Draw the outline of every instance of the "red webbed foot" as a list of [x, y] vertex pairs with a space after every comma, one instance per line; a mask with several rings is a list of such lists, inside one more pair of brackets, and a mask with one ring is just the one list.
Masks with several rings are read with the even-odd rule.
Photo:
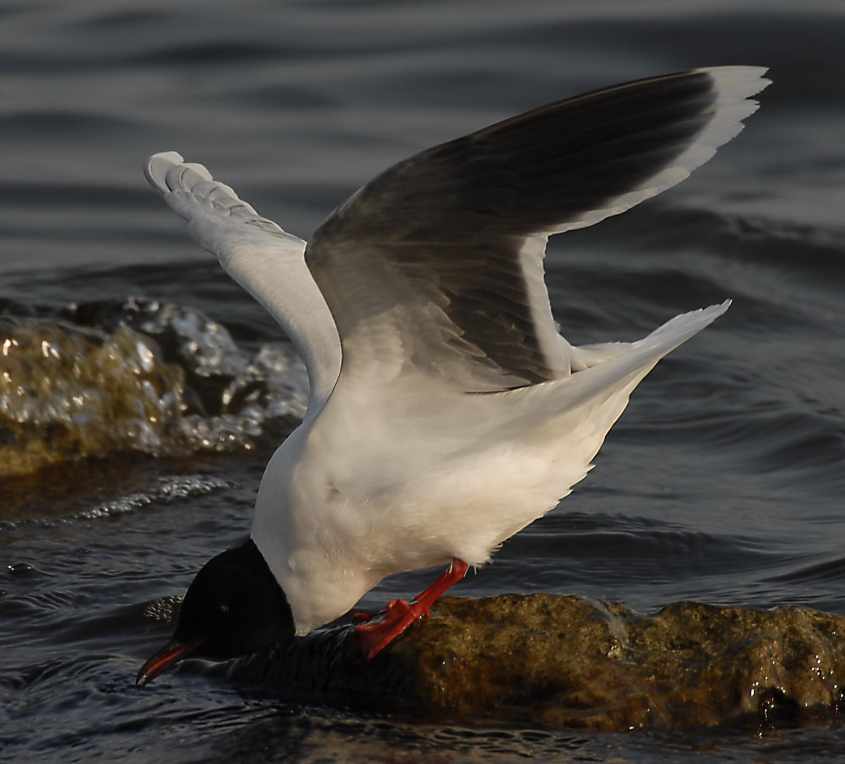
[[405, 632], [414, 622], [428, 613], [428, 609], [418, 604], [412, 604], [404, 600], [393, 600], [388, 603], [386, 611], [382, 619], [378, 621], [371, 621], [357, 625], [355, 631], [362, 649], [368, 660], [372, 660], [386, 647]]
[[372, 617], [356, 619], [368, 621], [355, 627], [355, 631], [367, 659], [372, 660], [419, 619], [428, 615], [435, 602], [452, 586], [464, 578], [468, 569], [467, 563], [461, 560], [453, 559], [449, 569], [411, 603], [404, 600], [391, 600], [388, 604], [383, 618], [379, 621], [372, 621]]

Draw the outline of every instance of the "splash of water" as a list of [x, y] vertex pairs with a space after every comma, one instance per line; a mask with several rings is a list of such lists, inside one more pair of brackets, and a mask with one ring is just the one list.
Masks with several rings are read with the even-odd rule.
[[0, 318], [0, 475], [28, 474], [48, 465], [81, 458], [104, 457], [119, 452], [137, 452], [154, 456], [182, 456], [199, 452], [233, 452], [253, 449], [270, 422], [281, 417], [302, 417], [307, 403], [307, 376], [303, 365], [287, 343], [264, 344], [253, 354], [238, 346], [227, 329], [195, 309], [171, 304], [131, 299], [124, 302], [66, 306], [59, 314], [34, 318], [9, 315]]

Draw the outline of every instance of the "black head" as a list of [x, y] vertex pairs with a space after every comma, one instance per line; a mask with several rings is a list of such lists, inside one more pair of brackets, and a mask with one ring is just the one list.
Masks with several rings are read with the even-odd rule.
[[177, 626], [171, 641], [143, 665], [137, 676], [137, 685], [143, 686], [167, 668], [189, 655], [216, 660], [225, 660], [293, 639], [295, 629], [292, 613], [284, 594], [251, 538], [243, 545], [226, 551], [211, 559], [198, 573], [188, 589], [180, 610]]

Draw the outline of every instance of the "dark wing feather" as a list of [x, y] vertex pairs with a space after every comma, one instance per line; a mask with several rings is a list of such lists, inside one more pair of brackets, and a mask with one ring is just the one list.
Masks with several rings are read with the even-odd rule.
[[343, 373], [395, 375], [413, 372], [439, 377], [466, 391], [490, 391], [537, 383], [570, 373], [568, 346], [555, 329], [543, 277], [543, 257], [547, 235], [590, 225], [623, 211], [684, 179], [742, 129], [742, 120], [757, 108], [749, 98], [767, 85], [762, 68], [726, 67], [680, 73], [626, 84], [550, 104], [425, 151], [395, 165], [358, 191], [323, 224], [306, 251], [306, 260], [335, 317], [344, 350]]

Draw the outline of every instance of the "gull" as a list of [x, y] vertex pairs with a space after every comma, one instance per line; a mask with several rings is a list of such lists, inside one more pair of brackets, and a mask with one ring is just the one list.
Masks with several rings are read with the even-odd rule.
[[730, 301], [676, 316], [640, 340], [575, 346], [559, 333], [550, 308], [543, 263], [548, 236], [594, 225], [678, 184], [738, 133], [758, 105], [752, 97], [769, 85], [762, 67], [729, 66], [697, 69], [614, 86], [543, 106], [419, 153], [387, 169], [340, 205], [306, 243], [263, 216], [201, 166], [172, 151], [154, 154], [146, 163], [146, 180], [186, 223], [192, 237], [277, 320], [307, 364], [311, 394], [304, 419], [272, 456], [260, 483], [250, 537], [244, 544], [217, 555], [200, 570], [187, 591], [173, 639], [144, 664], [136, 679], [141, 686], [188, 655], [223, 660], [302, 636], [346, 614], [386, 576], [439, 565], [447, 569], [414, 600], [392, 600], [381, 615], [360, 614], [356, 631], [363, 653], [371, 660], [430, 610], [437, 599], [474, 567], [484, 566], [503, 542], [556, 506], [587, 473], [608, 432], [625, 409], [632, 391], [661, 359], [727, 311]]

